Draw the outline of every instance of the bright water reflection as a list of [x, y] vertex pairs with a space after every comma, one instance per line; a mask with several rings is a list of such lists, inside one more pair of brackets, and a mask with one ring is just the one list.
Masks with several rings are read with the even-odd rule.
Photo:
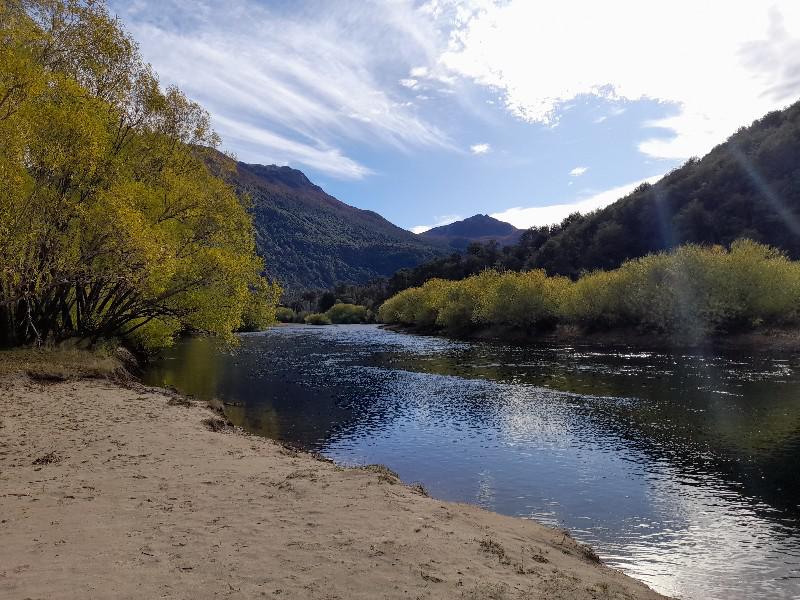
[[592, 544], [606, 561], [649, 583], [661, 592], [686, 598], [800, 598], [800, 484], [795, 463], [800, 457], [800, 356], [725, 356], [587, 349], [572, 347], [525, 348], [486, 343], [466, 343], [386, 332], [372, 326], [289, 327], [243, 336], [241, 347], [227, 353], [206, 340], [186, 340], [153, 366], [146, 378], [154, 384], [171, 385], [202, 398], [218, 397], [228, 402], [228, 417], [249, 430], [314, 449], [345, 463], [387, 463], [407, 481], [421, 481], [437, 497], [476, 503], [498, 512], [537, 519], [569, 528], [579, 538]]

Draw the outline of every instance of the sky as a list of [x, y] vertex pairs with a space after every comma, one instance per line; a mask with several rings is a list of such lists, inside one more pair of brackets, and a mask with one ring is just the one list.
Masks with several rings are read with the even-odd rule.
[[208, 110], [225, 149], [244, 162], [293, 166], [343, 202], [379, 213], [400, 226], [417, 232], [476, 214], [489, 214], [522, 228], [558, 222], [573, 211], [590, 211], [613, 202], [644, 181], [652, 181], [694, 156], [702, 156], [744, 125], [800, 99], [800, 3], [795, 0], [608, 0], [560, 0], [553, 2], [527, 0], [109, 0], [109, 6], [138, 41], [144, 58], [153, 65], [164, 85], [176, 85]]

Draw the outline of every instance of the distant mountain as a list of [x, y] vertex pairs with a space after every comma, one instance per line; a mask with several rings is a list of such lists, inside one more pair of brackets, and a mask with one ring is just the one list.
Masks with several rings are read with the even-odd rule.
[[517, 243], [523, 231], [510, 224], [486, 215], [478, 214], [463, 220], [431, 229], [418, 235], [426, 240], [458, 250], [464, 250], [473, 242], [487, 243], [493, 240], [502, 246], [509, 246]]
[[374, 212], [353, 207], [338, 200], [310, 181], [301, 171], [284, 166], [236, 163], [220, 154], [217, 158], [228, 164], [223, 174], [240, 192], [250, 195], [258, 252], [265, 260], [268, 274], [291, 291], [312, 288], [328, 288], [338, 283], [363, 283], [380, 276], [387, 276], [402, 268], [411, 267], [445, 253], [445, 249], [393, 224]]

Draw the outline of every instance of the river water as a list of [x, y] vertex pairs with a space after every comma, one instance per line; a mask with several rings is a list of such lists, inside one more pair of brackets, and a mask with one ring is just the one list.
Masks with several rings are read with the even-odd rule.
[[229, 419], [247, 430], [314, 450], [345, 464], [385, 463], [408, 482], [421, 482], [434, 497], [477, 504], [495, 511], [565, 527], [577, 538], [592, 545], [604, 560], [663, 593], [685, 599], [800, 598], [800, 355], [718, 354], [654, 352], [572, 346], [524, 347], [482, 342], [464, 342], [389, 332], [370, 325], [316, 327], [296, 325], [241, 336], [241, 345], [231, 351], [207, 339], [184, 339], [150, 367], [144, 378], [153, 385], [168, 385], [199, 398], [224, 400]]

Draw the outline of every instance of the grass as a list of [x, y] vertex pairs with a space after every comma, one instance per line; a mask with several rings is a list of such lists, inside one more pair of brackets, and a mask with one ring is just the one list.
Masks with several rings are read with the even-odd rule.
[[220, 432], [225, 431], [230, 428], [230, 424], [227, 420], [216, 417], [210, 417], [202, 420], [202, 424], [209, 430], [213, 432]]
[[502, 562], [506, 559], [506, 553], [504, 548], [500, 543], [490, 538], [479, 541], [480, 548], [485, 552], [497, 556], [498, 560]]
[[396, 484], [401, 481], [399, 475], [388, 467], [381, 464], [371, 464], [359, 468], [363, 470], [378, 474], [378, 480], [383, 483]]
[[25, 374], [34, 379], [45, 382], [53, 382], [75, 380], [85, 378], [115, 378], [124, 377], [126, 373], [120, 358], [105, 351], [91, 351], [72, 348], [66, 349], [45, 349], [23, 348], [22, 349], [0, 350], [0, 376], [7, 376], [17, 374]]

